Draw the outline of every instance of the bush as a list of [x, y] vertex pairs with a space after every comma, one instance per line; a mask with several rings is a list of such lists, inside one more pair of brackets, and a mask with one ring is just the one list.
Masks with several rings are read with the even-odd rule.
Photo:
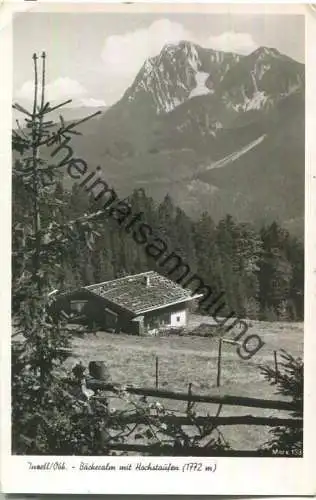
[[277, 371], [269, 366], [262, 366], [261, 370], [265, 378], [271, 385], [275, 384], [277, 388], [277, 393], [287, 397], [296, 406], [296, 410], [291, 413], [294, 418], [302, 418], [302, 426], [298, 428], [292, 428], [283, 426], [274, 428], [270, 431], [273, 438], [263, 445], [262, 449], [271, 451], [274, 455], [297, 456], [302, 456], [303, 448], [303, 390], [304, 386], [303, 382], [304, 368], [304, 364], [300, 357], [296, 359], [282, 349], [280, 357], [282, 361], [279, 365], [281, 369]]

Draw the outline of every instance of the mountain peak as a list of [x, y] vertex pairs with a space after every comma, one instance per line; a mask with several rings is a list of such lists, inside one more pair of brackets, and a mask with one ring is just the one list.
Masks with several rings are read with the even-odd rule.
[[250, 55], [254, 55], [260, 57], [258, 58], [267, 57], [277, 57], [275, 58], [283, 57], [281, 53], [275, 48], [274, 47], [260, 46]]
[[186, 62], [196, 71], [198, 70], [199, 62], [199, 49], [200, 47], [192, 42], [186, 40], [182, 40], [175, 44], [171, 44], [171, 43], [164, 45], [158, 57], [160, 59], [164, 57], [171, 59], [174, 64], [176, 58], [181, 58], [182, 62]]
[[181, 40], [175, 43], [168, 43], [163, 46], [161, 50], [162, 53], [177, 50], [184, 50], [188, 51], [192, 50], [196, 50], [199, 46], [193, 42], [186, 40]]
[[171, 43], [164, 45], [158, 55], [147, 59], [137, 76], [134, 83], [127, 93], [127, 97], [130, 102], [145, 94], [150, 98], [152, 106], [157, 114], [168, 112], [172, 110], [188, 98], [192, 90], [197, 84], [195, 76], [201, 69], [202, 64], [199, 52], [199, 47], [193, 43], [185, 40], [183, 40], [175, 44]]
[[156, 114], [169, 112], [190, 98], [214, 92], [215, 87], [229, 69], [240, 59], [239, 55], [204, 48], [193, 42], [186, 40], [182, 40], [176, 43], [165, 44], [158, 55], [148, 58], [144, 63], [133, 84], [128, 90], [125, 97], [131, 102], [139, 99], [141, 95], [146, 95], [146, 101], [151, 102], [150, 106], [154, 109]]

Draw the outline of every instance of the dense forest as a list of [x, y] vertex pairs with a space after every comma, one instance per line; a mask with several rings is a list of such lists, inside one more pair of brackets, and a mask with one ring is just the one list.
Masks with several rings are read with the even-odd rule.
[[[154, 229], [155, 233], [167, 243], [169, 251], [177, 253], [190, 267], [191, 271], [200, 276], [217, 294], [224, 292], [229, 311], [234, 310], [239, 316], [270, 321], [277, 320], [303, 321], [304, 307], [304, 250], [302, 242], [293, 237], [276, 222], [263, 227], [259, 230], [250, 224], [237, 222], [230, 214], [216, 224], [209, 213], [203, 213], [198, 220], [191, 220], [174, 202], [168, 193], [160, 204], [148, 197], [143, 189], [137, 189], [127, 200], [133, 213], [144, 212], [143, 220]], [[153, 269], [163, 274], [167, 271], [145, 252], [144, 247], [136, 244], [128, 231], [114, 219], [105, 214], [95, 219], [90, 216], [102, 207], [102, 203], [94, 201], [93, 194], [88, 195], [75, 183], [70, 191], [61, 180], [49, 190], [41, 208], [42, 216], [42, 226], [53, 228], [55, 223], [67, 226], [68, 222], [84, 216], [93, 222], [89, 242], [79, 223], [72, 233], [72, 242], [64, 251], [59, 264], [51, 269], [55, 288], [62, 290], [108, 280], [128, 274], [133, 274]], [[13, 176], [13, 219], [15, 224], [21, 223], [21, 227], [25, 227], [29, 211], [27, 206], [31, 202], [24, 185]], [[15, 231], [12, 249], [18, 252], [20, 247], [19, 232]], [[20, 275], [21, 269], [13, 269], [13, 280]]]

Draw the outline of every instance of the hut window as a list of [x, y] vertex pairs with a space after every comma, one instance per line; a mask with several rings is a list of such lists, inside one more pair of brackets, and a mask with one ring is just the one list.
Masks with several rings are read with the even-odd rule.
[[78, 313], [82, 312], [82, 311], [87, 303], [87, 300], [72, 300], [70, 304], [70, 308], [72, 312], [76, 312]]
[[177, 316], [176, 318], [177, 322], [180, 322], [180, 318], [181, 320], [180, 316]]

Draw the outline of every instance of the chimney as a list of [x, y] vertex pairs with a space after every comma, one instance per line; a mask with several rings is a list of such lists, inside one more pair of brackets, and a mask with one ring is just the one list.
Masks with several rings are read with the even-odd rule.
[[148, 275], [147, 274], [144, 278], [144, 283], [146, 287], [149, 287], [150, 285], [150, 276]]

